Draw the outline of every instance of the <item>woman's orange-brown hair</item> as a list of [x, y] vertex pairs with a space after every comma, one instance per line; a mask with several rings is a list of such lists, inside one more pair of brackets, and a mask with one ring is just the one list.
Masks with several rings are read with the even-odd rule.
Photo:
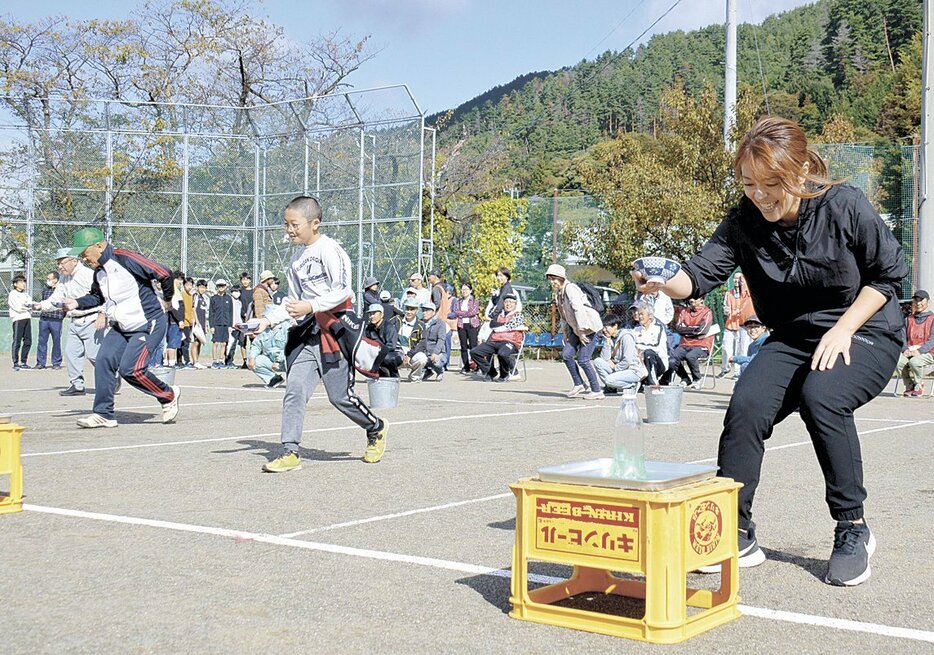
[[[758, 179], [777, 178], [786, 192], [801, 198], [812, 198], [823, 194], [829, 187], [840, 184], [842, 180], [830, 180], [825, 162], [819, 155], [808, 147], [805, 133], [797, 123], [787, 119], [775, 117], [766, 117], [761, 119], [750, 129], [737, 149], [734, 166], [737, 179], [742, 179], [742, 165], [748, 162]], [[809, 165], [807, 173], [802, 175], [805, 163]], [[800, 184], [800, 177], [805, 177], [805, 185]]]

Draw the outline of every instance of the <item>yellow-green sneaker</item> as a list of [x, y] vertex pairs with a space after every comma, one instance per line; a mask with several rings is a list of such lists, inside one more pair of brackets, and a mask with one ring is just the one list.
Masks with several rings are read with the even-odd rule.
[[382, 419], [382, 425], [379, 430], [367, 434], [368, 443], [362, 460], [367, 463], [375, 463], [379, 462], [385, 450], [388, 431], [388, 423]]
[[281, 456], [274, 460], [265, 464], [262, 471], [276, 473], [280, 473], [301, 469], [301, 461], [297, 453], [291, 452]]

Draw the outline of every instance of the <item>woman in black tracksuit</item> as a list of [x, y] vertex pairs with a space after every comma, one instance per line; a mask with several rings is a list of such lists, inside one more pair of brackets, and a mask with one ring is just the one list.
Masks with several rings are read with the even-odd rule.
[[765, 443], [776, 424], [798, 409], [811, 437], [825, 479], [826, 501], [837, 526], [825, 582], [853, 587], [870, 576], [869, 561], [876, 542], [863, 518], [864, 489], [859, 439], [852, 413], [882, 392], [893, 370], [903, 343], [903, 321], [897, 301], [901, 280], [908, 272], [902, 248], [860, 190], [827, 180], [826, 166], [817, 154], [808, 149], [804, 133], [796, 123], [778, 118], [764, 118], [746, 136], [736, 153], [736, 172], [746, 195], [729, 213], [705, 246], [665, 286], [645, 282], [640, 273], [632, 273], [640, 292], [649, 293], [661, 288], [672, 298], [700, 298], [726, 280], [738, 266], [746, 277], [757, 315], [773, 332], [736, 385], [721, 433], [718, 460], [721, 475], [744, 483], [739, 495], [739, 529], [740, 566], [754, 566], [766, 560], [756, 540], [751, 508], [760, 473]]

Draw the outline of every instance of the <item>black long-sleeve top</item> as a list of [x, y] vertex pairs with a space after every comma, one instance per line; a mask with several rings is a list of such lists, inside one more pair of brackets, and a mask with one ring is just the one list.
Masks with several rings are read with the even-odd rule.
[[745, 275], [757, 317], [774, 330], [792, 328], [813, 335], [811, 328], [829, 329], [852, 304], [863, 287], [869, 286], [883, 294], [888, 302], [866, 322], [865, 327], [903, 335], [904, 320], [897, 301], [901, 280], [909, 271], [901, 245], [861, 191], [848, 185], [836, 185], [817, 198], [802, 199], [796, 224], [788, 227], [766, 221], [752, 202], [745, 197], [731, 210], [699, 253], [682, 265], [693, 284], [692, 298], [701, 297], [726, 280], [736, 267], [740, 267]]

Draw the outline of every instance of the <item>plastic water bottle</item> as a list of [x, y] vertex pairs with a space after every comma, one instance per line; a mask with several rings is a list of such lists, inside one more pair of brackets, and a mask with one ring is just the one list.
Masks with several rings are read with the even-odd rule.
[[613, 463], [610, 475], [618, 479], [639, 480], [646, 480], [644, 435], [642, 419], [636, 401], [636, 389], [624, 389], [622, 402], [617, 414], [614, 431]]

